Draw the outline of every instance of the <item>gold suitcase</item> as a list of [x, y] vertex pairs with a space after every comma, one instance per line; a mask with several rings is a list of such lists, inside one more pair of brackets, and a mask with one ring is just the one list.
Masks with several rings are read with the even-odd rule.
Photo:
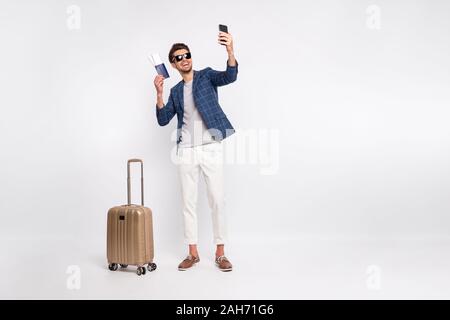
[[[143, 172], [143, 162], [139, 159], [130, 159], [127, 163], [127, 182], [128, 204], [111, 208], [108, 212], [107, 225], [107, 257], [109, 270], [116, 271], [120, 267], [125, 268], [129, 265], [133, 265], [137, 266], [137, 275], [141, 275], [146, 273], [146, 269], [153, 272], [156, 268], [156, 264], [153, 263], [154, 253], [152, 211], [144, 205]], [[137, 162], [141, 164], [141, 205], [137, 205], [131, 204], [130, 163]]]

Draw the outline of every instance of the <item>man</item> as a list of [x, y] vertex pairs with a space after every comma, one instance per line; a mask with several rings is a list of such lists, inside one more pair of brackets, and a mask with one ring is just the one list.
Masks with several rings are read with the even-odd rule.
[[166, 105], [163, 100], [163, 76], [159, 75], [155, 77], [154, 83], [157, 93], [156, 115], [159, 125], [163, 126], [168, 124], [173, 117], [177, 114], [177, 166], [182, 192], [185, 240], [189, 247], [189, 255], [177, 266], [180, 271], [187, 270], [200, 261], [197, 245], [198, 240], [196, 207], [199, 177], [201, 172], [205, 179], [208, 199], [212, 214], [214, 242], [216, 245], [215, 262], [220, 271], [232, 271], [232, 264], [225, 256], [224, 249], [225, 241], [224, 198], [223, 181], [222, 140], [234, 133], [234, 129], [218, 102], [217, 87], [229, 84], [236, 80], [238, 71], [238, 64], [234, 56], [232, 35], [228, 33], [220, 32], [218, 38], [218, 42], [224, 45], [228, 54], [226, 71], [221, 72], [208, 68], [198, 71], [192, 69], [192, 57], [188, 46], [182, 43], [177, 43], [172, 46], [168, 56], [172, 66], [179, 72], [183, 79], [170, 90], [170, 95]]

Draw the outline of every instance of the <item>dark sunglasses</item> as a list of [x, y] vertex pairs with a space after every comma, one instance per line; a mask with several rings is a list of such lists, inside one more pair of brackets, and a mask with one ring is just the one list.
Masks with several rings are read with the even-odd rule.
[[186, 59], [191, 59], [191, 53], [189, 52], [186, 53], [181, 55], [177, 55], [173, 57], [174, 59], [172, 60], [176, 60], [178, 62], [182, 61], [184, 57]]

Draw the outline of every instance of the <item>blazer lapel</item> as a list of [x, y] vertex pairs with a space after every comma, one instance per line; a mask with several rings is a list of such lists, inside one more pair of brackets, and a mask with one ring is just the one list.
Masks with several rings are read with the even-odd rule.
[[198, 76], [198, 72], [194, 70], [193, 77], [193, 83], [192, 92], [195, 105], [198, 110], [200, 110], [200, 106], [198, 105], [196, 99], [195, 101], [196, 95], [196, 89], [198, 85], [199, 78]]
[[192, 92], [195, 97], [195, 93], [194, 95], [195, 91], [197, 82], [198, 82], [197, 71], [194, 70], [193, 73], [193, 85]]
[[178, 102], [182, 112], [183, 110], [184, 112], [184, 105], [183, 88], [183, 81], [181, 81], [181, 83], [178, 87], [176, 91], [177, 95]]

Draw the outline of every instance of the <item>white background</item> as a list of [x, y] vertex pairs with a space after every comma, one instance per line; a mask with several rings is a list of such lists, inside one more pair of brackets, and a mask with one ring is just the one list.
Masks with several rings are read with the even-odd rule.
[[[0, 0], [0, 178], [0, 250], [0, 297], [5, 298], [274, 298], [450, 298], [450, 200], [450, 125], [450, 46], [450, 3], [446, 1], [343, 1], [179, 1], [10, 1]], [[177, 124], [174, 119], [167, 127], [158, 127], [155, 115], [154, 69], [147, 58], [148, 53], [159, 52], [172, 77], [165, 81], [165, 99], [180, 77], [167, 61], [167, 53], [174, 42], [186, 42], [192, 51], [194, 69], [226, 69], [226, 50], [217, 43], [218, 23], [227, 24], [235, 42], [234, 49], [240, 67], [237, 82], [219, 89], [220, 103], [238, 133], [225, 142], [231, 145], [244, 130], [275, 130], [279, 134], [277, 159], [279, 166], [274, 175], [261, 175], [262, 164], [226, 164], [226, 199], [230, 240], [226, 251], [236, 270], [225, 275], [214, 270], [210, 212], [207, 205], [204, 185], [200, 185], [199, 201], [201, 266], [187, 274], [175, 270], [184, 255], [180, 193], [176, 169], [169, 156], [174, 144], [170, 137]], [[146, 205], [153, 209], [157, 272], [141, 278], [126, 272], [110, 273], [106, 268], [106, 215], [108, 208], [126, 202], [126, 159], [136, 157], [144, 159]], [[66, 288], [69, 265], [80, 266], [82, 283], [79, 291]], [[80, 29], [69, 28], [71, 4], [80, 7]], [[380, 10], [380, 29], [371, 28], [369, 6], [376, 5]], [[381, 285], [371, 287], [374, 265]], [[135, 182], [133, 202], [139, 201]], [[197, 289], [187, 293], [186, 286]], [[136, 167], [132, 176], [138, 178]]]

